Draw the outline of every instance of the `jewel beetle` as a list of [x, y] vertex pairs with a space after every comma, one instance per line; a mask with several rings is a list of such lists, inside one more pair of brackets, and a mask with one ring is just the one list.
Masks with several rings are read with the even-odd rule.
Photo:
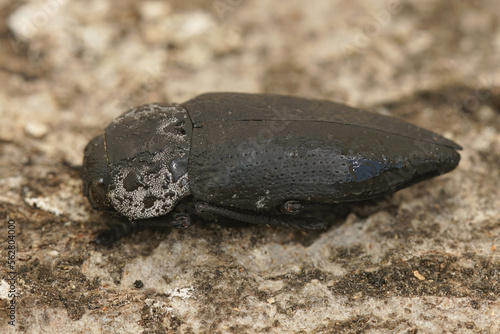
[[416, 183], [453, 170], [460, 162], [459, 145], [439, 135], [400, 120], [328, 101], [278, 95], [231, 93], [207, 93], [183, 103], [170, 105], [150, 104], [135, 108], [118, 117], [98, 136], [91, 140], [85, 148], [82, 173], [83, 191], [94, 209], [111, 212], [128, 218], [128, 222], [105, 233], [97, 240], [104, 243], [118, 238], [138, 224], [169, 226], [184, 228], [190, 225], [194, 214], [209, 219], [223, 217], [248, 223], [309, 229], [323, 229], [326, 222], [305, 213], [308, 207], [319, 204], [324, 205], [378, 198]]

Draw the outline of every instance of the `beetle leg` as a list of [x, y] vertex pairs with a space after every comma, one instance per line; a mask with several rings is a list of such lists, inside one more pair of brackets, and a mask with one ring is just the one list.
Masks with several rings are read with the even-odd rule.
[[127, 220], [113, 226], [107, 230], [100, 232], [94, 240], [97, 244], [108, 245], [118, 240], [124, 236], [128, 234], [137, 229], [137, 224], [135, 221]]
[[177, 214], [174, 218], [174, 220], [170, 222], [169, 226], [171, 226], [180, 229], [184, 229], [190, 226], [192, 222], [191, 218], [189, 215], [182, 213], [181, 214]]
[[197, 212], [202, 214], [209, 213], [252, 224], [261, 225], [267, 225], [273, 227], [287, 227], [301, 229], [319, 230], [326, 228], [326, 223], [322, 220], [306, 217], [282, 217], [258, 215], [251, 214], [237, 211], [221, 207], [215, 206], [205, 202], [199, 202], [195, 205]]
[[127, 220], [113, 226], [107, 230], [99, 233], [95, 239], [96, 244], [108, 245], [120, 239], [138, 228], [139, 226], [144, 227], [148, 226], [151, 227], [155, 226], [160, 227], [172, 227], [180, 229], [184, 229], [190, 226], [192, 221], [190, 216], [185, 213], [176, 213], [170, 215], [143, 220], [135, 221]]
[[191, 225], [192, 221], [191, 217], [186, 213], [172, 213], [168, 215], [138, 221], [141, 227], [172, 227], [182, 229], [189, 227]]
[[289, 200], [282, 203], [279, 208], [280, 212], [284, 214], [291, 215], [296, 215], [300, 213], [304, 209], [304, 205], [298, 200]]
[[217, 222], [218, 220], [218, 215], [208, 210], [203, 210], [203, 208], [209, 203], [196, 201], [193, 203], [194, 207], [194, 213], [203, 219], [206, 220]]

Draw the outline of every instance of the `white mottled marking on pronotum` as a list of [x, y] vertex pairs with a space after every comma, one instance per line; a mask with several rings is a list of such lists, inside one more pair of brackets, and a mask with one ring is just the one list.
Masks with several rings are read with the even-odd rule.
[[[187, 121], [187, 115], [185, 110], [176, 106], [168, 107], [156, 105], [148, 105], [128, 112], [115, 121], [117, 125], [127, 117], [132, 117], [136, 120], [150, 115], [153, 109], [161, 108], [161, 116], [156, 127], [152, 129], [145, 129], [144, 137], [158, 139], [164, 136], [163, 140], [172, 144], [153, 153], [152, 162], [160, 167], [153, 174], [150, 170], [152, 166], [138, 161], [122, 161], [111, 167], [112, 172], [111, 179], [112, 190], [110, 192], [110, 199], [114, 208], [123, 215], [131, 219], [144, 219], [161, 216], [169, 213], [181, 199], [189, 195], [190, 191], [187, 172], [174, 182], [172, 174], [169, 169], [169, 164], [173, 159], [187, 157], [189, 150], [189, 145], [182, 147], [179, 143], [189, 143], [189, 138], [179, 133], [164, 131], [167, 127], [176, 124], [181, 121]], [[135, 190], [125, 189], [125, 179], [132, 171], [141, 183]]]

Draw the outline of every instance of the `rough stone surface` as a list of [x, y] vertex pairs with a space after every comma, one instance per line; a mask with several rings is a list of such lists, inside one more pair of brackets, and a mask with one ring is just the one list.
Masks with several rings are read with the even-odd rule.
[[[35, 1], [0, 0], [0, 203], [2, 262], [0, 268], [0, 333], [165, 333], [228, 332], [355, 333], [500, 333], [500, 75], [500, 8], [497, 1], [307, 1], [182, 0], [168, 1], [55, 0]], [[79, 174], [84, 146], [113, 119], [134, 105], [156, 102], [181, 102], [207, 91], [269, 92], [330, 99], [398, 117], [446, 136], [464, 146], [461, 164], [451, 173], [400, 191], [381, 203], [350, 208], [324, 233], [198, 222], [186, 230], [145, 229], [109, 247], [98, 246], [91, 242], [97, 232], [119, 220], [94, 211], [82, 196]], [[17, 311], [15, 328], [7, 324], [8, 289], [6, 267], [8, 218], [16, 222]]]

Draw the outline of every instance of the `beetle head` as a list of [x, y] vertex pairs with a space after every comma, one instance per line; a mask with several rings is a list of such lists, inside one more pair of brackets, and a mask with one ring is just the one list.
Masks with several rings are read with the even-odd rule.
[[104, 211], [108, 211], [112, 210], [108, 192], [110, 175], [109, 174], [107, 157], [105, 149], [104, 139], [102, 135], [96, 137], [89, 142], [85, 148], [84, 155], [82, 175], [83, 187], [83, 193], [88, 199], [93, 208]]

